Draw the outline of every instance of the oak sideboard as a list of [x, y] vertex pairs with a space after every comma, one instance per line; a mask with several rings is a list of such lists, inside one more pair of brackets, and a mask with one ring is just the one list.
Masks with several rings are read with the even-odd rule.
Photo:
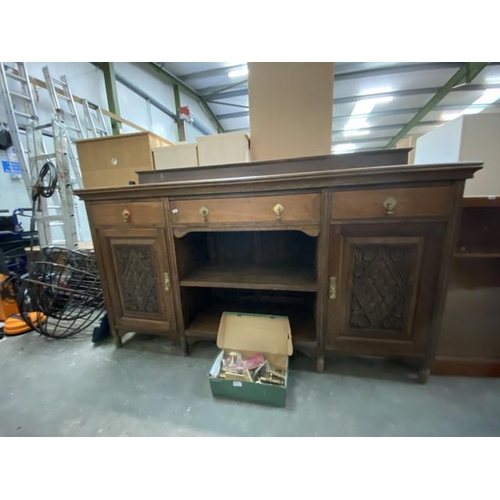
[[285, 315], [290, 319], [294, 348], [316, 358], [318, 372], [323, 372], [326, 353], [332, 352], [405, 358], [417, 367], [419, 381], [426, 382], [435, 355], [459, 221], [464, 184], [481, 167], [481, 163], [383, 166], [326, 169], [330, 157], [314, 157], [301, 160], [307, 171], [288, 173], [286, 166], [297, 160], [282, 160], [281, 173], [265, 174], [265, 162], [257, 162], [263, 174], [167, 182], [77, 191], [78, 195], [85, 200], [112, 333], [119, 347], [126, 332], [154, 333], [179, 342], [186, 353], [198, 340], [215, 339], [222, 311], [233, 311]]

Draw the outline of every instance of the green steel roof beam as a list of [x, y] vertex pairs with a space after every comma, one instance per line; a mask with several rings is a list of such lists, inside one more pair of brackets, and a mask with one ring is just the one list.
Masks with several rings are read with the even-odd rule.
[[[114, 66], [112, 62], [101, 62], [100, 66], [103, 72], [109, 111], [120, 116], [118, 93], [117, 93], [115, 73], [114, 70]], [[111, 123], [113, 135], [117, 135], [121, 134], [121, 123], [111, 118]]]
[[142, 66], [153, 70], [155, 74], [159, 75], [171, 84], [174, 85], [178, 85], [179, 89], [184, 91], [188, 95], [197, 100], [207, 114], [213, 121], [218, 133], [223, 133], [224, 129], [217, 117], [213, 112], [203, 97], [197, 92], [178, 78], [154, 62], [148, 62]]
[[400, 131], [391, 139], [385, 147], [387, 149], [395, 146], [400, 139], [401, 139], [426, 116], [429, 112], [433, 110], [440, 101], [445, 98], [452, 89], [456, 86], [465, 83], [470, 84], [475, 78], [488, 64], [483, 62], [468, 62], [463, 65], [450, 79], [444, 86], [440, 87], [436, 93]]

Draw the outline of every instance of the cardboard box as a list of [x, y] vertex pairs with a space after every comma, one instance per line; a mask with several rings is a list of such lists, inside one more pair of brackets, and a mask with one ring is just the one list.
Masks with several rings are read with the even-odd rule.
[[198, 161], [200, 166], [240, 163], [250, 161], [250, 139], [247, 133], [240, 132], [227, 133], [197, 137], [198, 149]]
[[198, 166], [198, 159], [197, 144], [182, 143], [169, 146], [152, 149], [155, 170], [162, 170], [176, 168], [185, 168]]
[[[291, 332], [288, 316], [273, 316], [253, 314], [224, 312], [221, 319], [217, 336], [217, 345], [221, 350], [210, 370], [208, 376], [213, 397], [222, 397], [266, 404], [281, 407], [286, 406], [286, 394], [288, 382], [288, 360], [293, 351]], [[223, 379], [218, 377], [220, 372], [223, 356], [231, 351], [237, 351], [242, 353], [245, 357], [258, 352], [262, 352], [271, 365], [280, 369], [286, 374], [284, 386]]]

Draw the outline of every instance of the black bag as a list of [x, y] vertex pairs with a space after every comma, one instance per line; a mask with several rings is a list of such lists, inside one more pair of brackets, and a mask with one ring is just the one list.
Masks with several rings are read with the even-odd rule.
[[5, 150], [9, 148], [13, 145], [11, 135], [8, 130], [2, 129], [4, 130], [0, 130], [0, 148], [1, 150]]

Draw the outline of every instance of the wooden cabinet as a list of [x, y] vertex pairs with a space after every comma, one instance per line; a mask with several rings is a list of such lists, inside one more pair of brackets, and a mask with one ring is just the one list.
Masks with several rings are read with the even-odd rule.
[[425, 381], [436, 351], [451, 261], [456, 240], [464, 182], [480, 167], [480, 163], [451, 165], [350, 168], [328, 168], [327, 157], [296, 159], [308, 166], [305, 173], [275, 174], [277, 162], [269, 162], [270, 173], [220, 180], [215, 167], [212, 178], [77, 192], [86, 202], [110, 320], [119, 344], [126, 331], [153, 333], [179, 340], [186, 350], [198, 340], [215, 340], [220, 317], [224, 311], [285, 315], [290, 319], [294, 349], [316, 357], [318, 370], [322, 372], [325, 354], [338, 352], [410, 358], [421, 367], [420, 380]]
[[129, 134], [109, 136], [76, 141], [79, 160], [83, 180], [84, 188], [93, 188], [126, 185], [131, 181], [138, 182], [138, 177], [136, 173], [139, 170], [154, 170], [151, 148], [172, 145], [169, 141], [149, 132], [141, 132]]
[[158, 228], [103, 228], [96, 231], [97, 243], [103, 256], [103, 265], [101, 271], [104, 275], [103, 283], [107, 291], [108, 300], [107, 307], [112, 316], [111, 321], [114, 326], [116, 339], [119, 345], [121, 336], [128, 332], [138, 332], [151, 333], [178, 338], [172, 292], [171, 271], [168, 261], [164, 229]]
[[435, 223], [363, 223], [353, 223], [330, 226], [329, 265], [329, 294], [327, 304], [327, 333], [325, 339], [325, 349], [370, 354], [386, 354], [410, 356], [424, 356], [428, 330], [434, 308], [445, 232], [445, 224]]

